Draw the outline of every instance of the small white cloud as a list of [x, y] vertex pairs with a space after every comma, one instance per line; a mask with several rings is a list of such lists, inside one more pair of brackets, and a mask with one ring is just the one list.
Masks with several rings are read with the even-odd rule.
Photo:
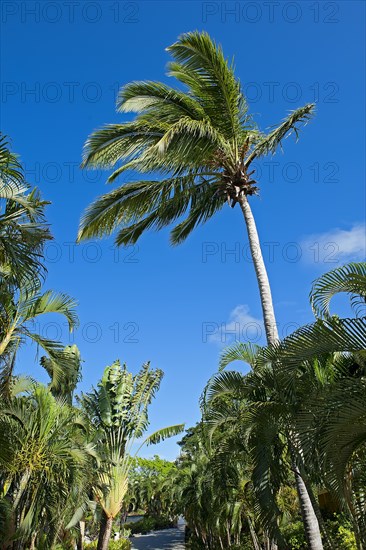
[[256, 318], [250, 314], [248, 305], [238, 305], [230, 312], [228, 320], [220, 323], [216, 322], [207, 322], [203, 323], [203, 329], [202, 334], [203, 338], [203, 342], [208, 342], [220, 345], [228, 345], [234, 341], [240, 341], [256, 343], [260, 342], [264, 334], [264, 329], [262, 320]]
[[364, 260], [366, 256], [366, 228], [365, 224], [355, 224], [351, 229], [347, 230], [337, 228], [321, 234], [314, 234], [307, 237], [302, 241], [301, 245], [304, 259], [309, 263], [329, 264], [331, 269], [332, 265], [342, 264], [351, 261], [357, 261]]

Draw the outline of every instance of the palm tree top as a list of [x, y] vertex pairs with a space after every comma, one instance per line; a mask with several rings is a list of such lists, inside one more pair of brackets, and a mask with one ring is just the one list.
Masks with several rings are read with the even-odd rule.
[[248, 111], [248, 106], [239, 81], [234, 72], [234, 66], [225, 57], [221, 47], [205, 32], [194, 31], [181, 35], [176, 42], [167, 49], [173, 58], [168, 65], [168, 75], [175, 78], [181, 88], [174, 88], [159, 82], [132, 82], [122, 87], [117, 97], [117, 111], [124, 113], [136, 113], [134, 120], [120, 124], [109, 124], [92, 133], [85, 145], [82, 166], [88, 168], [110, 168], [120, 164], [108, 179], [110, 183], [126, 171], [154, 176], [144, 180], [131, 181], [100, 197], [86, 210], [80, 225], [78, 240], [107, 235], [117, 231], [116, 245], [135, 243], [144, 231], [150, 228], [161, 229], [185, 215], [185, 219], [176, 225], [171, 234], [172, 243], [177, 244], [184, 240], [197, 224], [205, 222], [227, 202], [233, 207], [241, 195], [250, 196], [259, 191], [249, 166], [256, 157], [274, 153], [285, 137], [293, 132], [297, 135], [300, 124], [307, 122], [314, 110], [314, 104], [308, 104], [294, 111], [278, 126], [267, 134], [261, 133]]

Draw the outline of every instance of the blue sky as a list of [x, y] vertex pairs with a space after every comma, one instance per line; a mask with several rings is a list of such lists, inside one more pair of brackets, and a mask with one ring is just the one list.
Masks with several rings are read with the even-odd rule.
[[[198, 399], [208, 378], [215, 372], [220, 349], [237, 337], [262, 342], [261, 308], [241, 213], [228, 207], [206, 225], [200, 228], [180, 247], [170, 247], [168, 231], [146, 234], [135, 248], [114, 250], [113, 239], [75, 246], [75, 239], [81, 211], [98, 195], [106, 191], [104, 172], [80, 172], [79, 166], [83, 143], [90, 132], [103, 124], [121, 121], [123, 117], [115, 112], [115, 97], [119, 86], [133, 80], [152, 79], [172, 83], [164, 74], [169, 56], [165, 50], [182, 32], [205, 29], [221, 44], [227, 57], [235, 56], [236, 71], [261, 130], [277, 123], [291, 110], [315, 99], [318, 114], [303, 130], [297, 145], [291, 137], [284, 143], [284, 152], [257, 164], [261, 196], [251, 201], [266, 258], [281, 337], [312, 318], [307, 296], [314, 277], [350, 259], [359, 260], [365, 256], [365, 187], [364, 126], [365, 66], [364, 51], [365, 3], [359, 2], [149, 2], [88, 1], [18, 2], [2, 1], [1, 129], [12, 138], [13, 149], [20, 153], [30, 183], [39, 185], [45, 198], [53, 203], [47, 210], [55, 240], [46, 250], [49, 275], [45, 286], [71, 293], [79, 302], [80, 327], [74, 338], [84, 358], [82, 390], [97, 382], [105, 365], [120, 357], [135, 372], [146, 359], [166, 372], [162, 387], [151, 411], [152, 429], [176, 422], [196, 423], [199, 416]], [[18, 368], [46, 380], [36, 360], [34, 347], [22, 351]], [[70, 342], [65, 326], [53, 318], [42, 326], [43, 334]], [[173, 440], [158, 446], [162, 456], [172, 458], [178, 453]], [[340, 300], [337, 311], [347, 311]]]

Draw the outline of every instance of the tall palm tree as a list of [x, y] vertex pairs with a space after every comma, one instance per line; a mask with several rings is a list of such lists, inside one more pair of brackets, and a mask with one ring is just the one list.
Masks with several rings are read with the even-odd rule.
[[134, 447], [135, 442], [144, 435], [148, 427], [148, 408], [151, 402], [159, 388], [163, 374], [161, 370], [151, 370], [149, 363], [144, 364], [139, 373], [134, 376], [128, 372], [125, 365], [121, 367], [120, 363], [117, 361], [106, 368], [97, 389], [82, 396], [81, 403], [94, 428], [94, 439], [99, 458], [99, 463], [96, 467], [96, 481], [94, 489], [95, 499], [103, 511], [98, 541], [98, 550], [107, 550], [114, 519], [120, 511], [127, 493], [130, 470], [133, 465], [133, 457], [144, 444], [154, 444], [183, 431], [184, 425], [176, 425], [161, 429], [146, 438], [136, 451]]
[[232, 208], [238, 203], [242, 211], [247, 229], [251, 252], [258, 282], [268, 343], [276, 342], [278, 335], [271, 293], [256, 226], [248, 199], [259, 193], [251, 166], [254, 159], [275, 152], [286, 136], [293, 132], [298, 135], [298, 126], [310, 118], [315, 105], [309, 104], [294, 111], [278, 126], [267, 134], [261, 134], [248, 111], [248, 107], [239, 82], [234, 73], [233, 65], [226, 60], [220, 47], [204, 31], [184, 34], [168, 50], [174, 59], [169, 65], [169, 75], [185, 86], [185, 92], [158, 82], [131, 82], [120, 90], [117, 102], [117, 111], [137, 113], [134, 121], [120, 124], [110, 124], [92, 134], [85, 144], [83, 166], [109, 168], [122, 161], [122, 165], [109, 177], [110, 183], [126, 171], [152, 174], [149, 178], [129, 182], [98, 198], [86, 211], [82, 219], [78, 236], [79, 240], [111, 234], [117, 230], [116, 245], [124, 245], [136, 242], [143, 232], [150, 228], [159, 229], [186, 215], [171, 231], [172, 244], [182, 243], [198, 224], [206, 222], [228, 202]]

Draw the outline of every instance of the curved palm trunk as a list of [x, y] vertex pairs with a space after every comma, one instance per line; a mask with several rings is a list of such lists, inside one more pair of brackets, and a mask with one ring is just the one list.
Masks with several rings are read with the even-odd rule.
[[242, 194], [238, 199], [246, 224], [251, 252], [258, 283], [261, 301], [266, 336], [268, 344], [272, 344], [278, 341], [278, 334], [272, 298], [267, 272], [264, 262], [261, 249], [260, 242], [255, 222], [247, 197]]
[[[278, 333], [275, 316], [271, 291], [266, 268], [264, 262], [255, 221], [247, 197], [242, 194], [238, 199], [246, 224], [250, 247], [258, 283], [262, 307], [265, 330], [268, 344], [275, 344], [278, 340]], [[319, 524], [308, 492], [305, 484], [293, 460], [297, 490], [305, 532], [309, 547], [309, 550], [323, 550], [323, 546], [321, 537]]]
[[323, 545], [321, 536], [319, 523], [310, 497], [305, 483], [300, 473], [296, 463], [293, 450], [291, 448], [291, 457], [292, 465], [295, 477], [295, 481], [300, 505], [302, 520], [304, 525], [305, 535], [309, 550], [323, 550]]
[[107, 517], [103, 510], [103, 515], [100, 528], [98, 540], [97, 550], [108, 550], [109, 541], [111, 536], [112, 531], [113, 519], [112, 517]]

